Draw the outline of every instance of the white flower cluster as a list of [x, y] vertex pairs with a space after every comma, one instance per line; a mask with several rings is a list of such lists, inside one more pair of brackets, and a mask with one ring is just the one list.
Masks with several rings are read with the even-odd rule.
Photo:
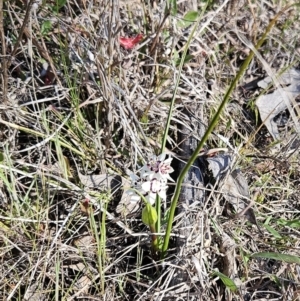
[[152, 206], [155, 202], [157, 194], [161, 199], [166, 200], [167, 182], [169, 180], [174, 182], [174, 180], [168, 175], [174, 171], [170, 165], [172, 161], [170, 157], [166, 159], [166, 154], [162, 153], [159, 157], [154, 156], [149, 163], [143, 166], [139, 172], [140, 176], [138, 176], [135, 174], [131, 174], [130, 177], [132, 182], [131, 185], [132, 189], [127, 190], [126, 192], [130, 197], [130, 203], [136, 203], [140, 201], [141, 197], [137, 194], [135, 190], [139, 191]]

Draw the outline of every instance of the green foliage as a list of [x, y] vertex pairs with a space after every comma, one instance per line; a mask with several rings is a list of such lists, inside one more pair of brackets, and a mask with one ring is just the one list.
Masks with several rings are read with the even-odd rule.
[[167, 3], [166, 9], [166, 13], [167, 15], [169, 11], [172, 16], [176, 16], [177, 14], [177, 0], [168, 0]]
[[264, 226], [275, 238], [279, 239], [283, 238], [282, 237], [274, 228], [267, 224], [264, 224]]
[[279, 225], [287, 226], [293, 228], [300, 228], [300, 219], [287, 220], [283, 219], [279, 219], [277, 222], [278, 226]]
[[213, 274], [213, 276], [218, 276], [226, 287], [229, 289], [231, 290], [229, 291], [235, 292], [239, 289], [238, 288], [232, 279], [231, 279], [225, 275], [217, 271], [216, 270]]
[[262, 252], [258, 253], [255, 253], [250, 256], [253, 258], [259, 258], [272, 259], [285, 262], [288, 263], [293, 263], [300, 264], [300, 257], [292, 255], [278, 253], [272, 252]]
[[200, 14], [196, 11], [189, 11], [184, 15], [183, 19], [182, 19], [177, 22], [177, 26], [180, 28], [185, 28], [191, 25], [195, 22], [196, 22], [197, 19], [199, 15]]
[[55, 6], [54, 4], [52, 7], [53, 12], [58, 13], [61, 8], [67, 3], [67, 0], [56, 0]]
[[[178, 67], [179, 66], [181, 62], [181, 58], [179, 56], [177, 52], [176, 51], [176, 55], [173, 57], [176, 59], [174, 59], [176, 67]], [[185, 64], [191, 61], [194, 57], [193, 55], [186, 55], [184, 59], [183, 64]]]
[[149, 226], [155, 224], [158, 218], [156, 209], [149, 204], [148, 204], [143, 208], [142, 213], [142, 220], [144, 224]]
[[50, 20], [47, 20], [43, 22], [41, 26], [41, 33], [44, 37], [45, 36], [50, 32], [52, 28], [52, 24]]

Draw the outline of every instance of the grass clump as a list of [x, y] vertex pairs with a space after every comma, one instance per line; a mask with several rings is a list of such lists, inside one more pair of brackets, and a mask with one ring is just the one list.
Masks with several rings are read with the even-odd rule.
[[[299, 7], [290, 3], [271, 1], [113, 1], [93, 1], [60, 1], [48, 2], [0, 1], [0, 26], [2, 55], [0, 135], [0, 238], [1, 244], [0, 295], [3, 300], [90, 300], [96, 299], [131, 300], [175, 300], [178, 296], [184, 300], [255, 300], [264, 299], [297, 300], [299, 288], [299, 204], [297, 192], [299, 187], [299, 139], [297, 131], [297, 97], [292, 110], [285, 110], [281, 119], [277, 116], [281, 140], [275, 142], [255, 108], [258, 95], [271, 93], [278, 87], [276, 83], [266, 89], [257, 86], [255, 81], [267, 76], [273, 77], [288, 68], [299, 68]], [[154, 156], [163, 152], [171, 154], [176, 184], [168, 189], [165, 203], [156, 203], [160, 225], [147, 215], [148, 227], [142, 221], [142, 206], [138, 206], [124, 214], [116, 210], [122, 201], [126, 202], [124, 191], [129, 187], [128, 171], [135, 173]], [[207, 165], [210, 158], [218, 158], [230, 155], [232, 171], [238, 165], [249, 187], [248, 199], [262, 233], [244, 218], [228, 199], [225, 179], [215, 180]], [[202, 182], [186, 182], [197, 164], [201, 167]], [[182, 201], [191, 186], [202, 194], [188, 203]], [[178, 206], [170, 206], [177, 194], [179, 198]], [[154, 235], [157, 239], [155, 253], [151, 247]], [[157, 253], [164, 253], [163, 261]], [[184, 154], [187, 144], [191, 149]]]

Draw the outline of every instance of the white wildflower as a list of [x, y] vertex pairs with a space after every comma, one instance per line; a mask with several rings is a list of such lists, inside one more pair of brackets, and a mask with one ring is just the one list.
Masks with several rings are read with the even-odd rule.
[[166, 154], [162, 153], [159, 157], [153, 156], [151, 160], [148, 164], [144, 166], [144, 174], [153, 177], [161, 178], [165, 180], [169, 180], [174, 182], [174, 181], [170, 176], [169, 174], [173, 172], [174, 170], [171, 166], [172, 159], [173, 158], [169, 157], [165, 160]]
[[148, 201], [152, 206], [155, 202], [158, 195], [162, 200], [166, 201], [166, 192], [168, 188], [167, 184], [167, 180], [175, 181], [168, 175], [174, 171], [170, 164], [171, 164], [172, 160], [170, 157], [166, 159], [166, 154], [161, 154], [159, 157], [153, 156], [151, 160], [148, 164], [144, 165], [139, 172], [140, 176], [133, 174], [130, 175], [131, 181], [131, 188], [126, 191], [130, 199], [130, 203], [135, 204], [140, 201], [141, 197], [137, 192], [144, 196], [147, 201]]
[[163, 199], [164, 200], [166, 200], [166, 191], [168, 188], [164, 180], [161, 180], [154, 178], [149, 181], [147, 181], [142, 184], [142, 189], [147, 192], [145, 196], [152, 206], [155, 202], [156, 198], [157, 195]]

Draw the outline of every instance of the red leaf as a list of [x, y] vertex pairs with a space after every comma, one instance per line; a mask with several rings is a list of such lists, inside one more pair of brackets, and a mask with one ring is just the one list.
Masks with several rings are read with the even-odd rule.
[[120, 37], [119, 41], [121, 46], [126, 49], [132, 49], [142, 40], [143, 36], [142, 34], [138, 34], [136, 37], [132, 38]]

